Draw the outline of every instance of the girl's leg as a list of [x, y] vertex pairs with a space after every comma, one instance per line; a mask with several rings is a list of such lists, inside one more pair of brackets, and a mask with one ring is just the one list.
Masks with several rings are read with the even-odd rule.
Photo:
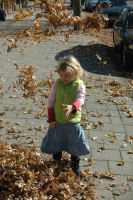
[[80, 171], [79, 167], [80, 157], [71, 155], [71, 166], [74, 173], [78, 176], [80, 176]]
[[53, 154], [53, 159], [56, 161], [60, 161], [62, 156], [62, 152], [58, 152], [58, 153]]

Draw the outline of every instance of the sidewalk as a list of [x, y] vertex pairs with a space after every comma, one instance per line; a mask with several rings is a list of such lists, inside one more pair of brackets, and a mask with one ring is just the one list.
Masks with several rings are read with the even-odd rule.
[[[82, 157], [81, 168], [85, 169], [89, 167], [90, 171], [99, 173], [112, 172], [116, 180], [95, 178], [95, 190], [99, 199], [110, 200], [132, 200], [133, 196], [133, 182], [131, 181], [133, 177], [133, 155], [128, 153], [133, 151], [133, 145], [128, 136], [133, 135], [133, 118], [129, 117], [129, 113], [124, 112], [124, 107], [133, 110], [133, 102], [130, 93], [128, 80], [125, 78], [120, 76], [117, 70], [118, 63], [111, 59], [114, 57], [113, 48], [100, 43], [97, 38], [81, 35], [72, 35], [68, 42], [64, 42], [64, 36], [54, 37], [42, 41], [38, 44], [32, 42], [28, 40], [26, 45], [24, 38], [18, 42], [18, 49], [12, 49], [11, 53], [7, 53], [7, 47], [11, 44], [1, 37], [0, 44], [3, 48], [0, 54], [0, 77], [1, 95], [0, 102], [1, 112], [5, 113], [1, 116], [0, 140], [19, 144], [24, 143], [29, 145], [34, 144], [40, 146], [43, 136], [46, 134], [48, 126], [47, 122], [46, 111], [39, 119], [36, 114], [40, 113], [41, 109], [47, 102], [46, 94], [51, 91], [45, 87], [41, 89], [41, 95], [37, 95], [38, 101], [35, 105], [32, 100], [22, 98], [23, 92], [12, 86], [18, 78], [18, 70], [15, 68], [14, 63], [18, 64], [20, 68], [25, 66], [23, 65], [31, 65], [39, 69], [36, 73], [36, 77], [37, 81], [48, 80], [52, 69], [54, 71], [58, 59], [64, 56], [71, 54], [78, 58], [82, 65], [86, 73], [83, 78], [87, 88], [87, 92], [85, 105], [83, 108], [83, 117], [82, 124], [85, 129], [85, 134], [91, 149], [91, 155]], [[118, 86], [120, 81], [121, 87], [121, 96], [115, 97], [111, 96], [111, 90]], [[99, 63], [99, 62], [95, 54], [102, 55], [103, 60], [108, 62], [104, 65]], [[14, 128], [15, 132], [14, 133], [10, 132], [11, 128]], [[57, 74], [53, 74], [54, 79], [57, 78]], [[93, 163], [89, 161], [92, 157]], [[92, 45], [88, 45], [90, 41]], [[107, 51], [110, 56], [107, 56]]]

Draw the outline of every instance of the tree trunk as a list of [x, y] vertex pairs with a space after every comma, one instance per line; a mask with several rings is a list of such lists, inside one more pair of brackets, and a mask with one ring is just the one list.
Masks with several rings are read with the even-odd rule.
[[[73, 0], [73, 8], [74, 16], [77, 16], [81, 17], [81, 0]], [[79, 30], [79, 25], [77, 24], [74, 25], [74, 30]]]

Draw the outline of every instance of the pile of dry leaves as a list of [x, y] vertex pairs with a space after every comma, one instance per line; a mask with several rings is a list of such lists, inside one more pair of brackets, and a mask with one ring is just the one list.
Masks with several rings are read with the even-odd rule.
[[65, 158], [60, 165], [56, 163], [56, 164], [51, 160], [44, 156], [42, 156], [41, 152], [34, 146], [30, 146], [28, 147], [21, 145], [14, 144], [10, 145], [6, 143], [0, 143], [0, 200], [7, 199], [36, 199], [41, 200], [46, 199], [63, 200], [67, 199], [68, 200], [73, 197], [77, 197], [77, 199], [86, 199], [90, 200], [96, 199], [95, 194], [92, 190], [90, 186], [94, 185], [90, 172], [88, 170], [84, 172], [81, 179], [77, 179], [71, 169], [69, 161]]

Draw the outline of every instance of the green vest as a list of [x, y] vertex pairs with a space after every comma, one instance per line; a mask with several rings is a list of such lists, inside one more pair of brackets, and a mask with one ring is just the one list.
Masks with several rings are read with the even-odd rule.
[[80, 87], [83, 83], [83, 81], [77, 78], [76, 77], [73, 81], [67, 84], [64, 84], [59, 78], [57, 81], [57, 85], [56, 100], [54, 106], [55, 118], [58, 123], [77, 123], [81, 121], [81, 108], [79, 108], [77, 112], [74, 114], [70, 114], [68, 118], [69, 119], [65, 119], [65, 117], [66, 111], [61, 112], [65, 107], [61, 105], [64, 104], [70, 105], [73, 104], [75, 101], [76, 95]]

